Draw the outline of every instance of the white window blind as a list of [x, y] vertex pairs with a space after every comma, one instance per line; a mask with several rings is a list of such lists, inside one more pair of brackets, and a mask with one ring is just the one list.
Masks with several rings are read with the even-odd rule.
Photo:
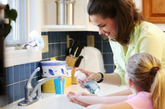
[[9, 44], [9, 46], [12, 45], [21, 44], [25, 43], [26, 39], [26, 0], [8, 0], [8, 3], [10, 7], [10, 9], [16, 9], [17, 13], [17, 15], [16, 22], [12, 21], [11, 24], [12, 28], [10, 33], [8, 35], [5, 40], [6, 40], [7, 47]]

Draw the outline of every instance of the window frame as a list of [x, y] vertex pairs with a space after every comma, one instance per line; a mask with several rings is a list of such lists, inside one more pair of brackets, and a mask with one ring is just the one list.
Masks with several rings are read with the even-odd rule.
[[[26, 3], [27, 5], [26, 0], [21, 0], [21, 2], [18, 0], [10, 0], [10, 3], [8, 3], [10, 7], [10, 9], [16, 9], [18, 14], [17, 17], [16, 22], [12, 21], [11, 24], [12, 28], [10, 33], [8, 35], [5, 40], [6, 42], [6, 46], [10, 47], [11, 46], [15, 46], [24, 44], [26, 41], [26, 35], [27, 31], [26, 26], [27, 25], [26, 22], [26, 15], [27, 17], [26, 13], [27, 13]], [[24, 7], [23, 12], [22, 9], [20, 9], [20, 6]], [[24, 19], [22, 20], [19, 19]]]
[[[34, 49], [29, 49], [15, 50], [15, 47], [5, 47], [4, 52], [4, 64], [5, 66], [3, 67], [8, 67], [22, 64], [36, 62], [40, 61], [42, 58], [42, 54], [41, 50], [36, 52]], [[41, 21], [39, 19], [41, 17], [38, 17], [38, 19], [37, 20], [37, 15], [38, 16], [40, 16], [41, 10], [41, 0], [26, 0], [27, 18], [26, 23], [27, 27], [26, 25], [26, 31], [27, 31], [26, 35], [27, 37], [29, 32], [30, 34], [30, 31], [35, 30], [36, 30], [40, 33], [41, 33], [41, 29], [38, 27], [41, 25]], [[28, 37], [25, 38], [27, 39], [25, 40], [30, 41]], [[34, 25], [34, 20], [36, 21]], [[5, 46], [5, 42], [4, 40], [4, 44]]]

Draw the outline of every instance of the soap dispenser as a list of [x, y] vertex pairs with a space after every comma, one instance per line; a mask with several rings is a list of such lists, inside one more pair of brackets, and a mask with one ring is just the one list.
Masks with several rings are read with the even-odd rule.
[[97, 84], [97, 83], [92, 80], [91, 79], [88, 83], [86, 80], [87, 76], [82, 72], [79, 70], [77, 71], [76, 71], [74, 76], [77, 77], [79, 77], [77, 78], [84, 82], [83, 84], [86, 89], [92, 94], [97, 94], [100, 90], [100, 88]]

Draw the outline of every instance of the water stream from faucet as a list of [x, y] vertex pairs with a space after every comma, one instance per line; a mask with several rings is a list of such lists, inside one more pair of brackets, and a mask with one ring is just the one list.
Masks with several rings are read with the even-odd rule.
[[63, 101], [63, 89], [64, 91], [63, 86], [64, 84], [63, 83], [64, 79], [60, 79], [61, 91], [61, 109], [63, 109], [63, 104], [64, 106]]

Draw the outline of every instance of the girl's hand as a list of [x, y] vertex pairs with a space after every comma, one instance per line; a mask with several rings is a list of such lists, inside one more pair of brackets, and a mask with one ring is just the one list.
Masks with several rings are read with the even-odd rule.
[[[79, 96], [84, 96], [80, 94], [75, 94], [75, 93], [70, 91], [67, 95], [67, 97], [70, 101], [70, 102], [78, 104], [85, 107], [89, 106], [90, 105], [77, 100], [76, 98]], [[83, 94], [85, 94], [84, 92]]]
[[[88, 71], [85, 70], [80, 68], [77, 68], [76, 71], [80, 70], [82, 72], [89, 77], [86, 78], [86, 80], [87, 82], [91, 80], [92, 79], [95, 81], [99, 81], [101, 79], [101, 75], [99, 74]], [[79, 83], [82, 88], [85, 88], [83, 84], [83, 80], [82, 82], [81, 80], [77, 78], [78, 83]]]
[[96, 96], [98, 95], [86, 93], [84, 92], [79, 93], [82, 95], [80, 96]]

